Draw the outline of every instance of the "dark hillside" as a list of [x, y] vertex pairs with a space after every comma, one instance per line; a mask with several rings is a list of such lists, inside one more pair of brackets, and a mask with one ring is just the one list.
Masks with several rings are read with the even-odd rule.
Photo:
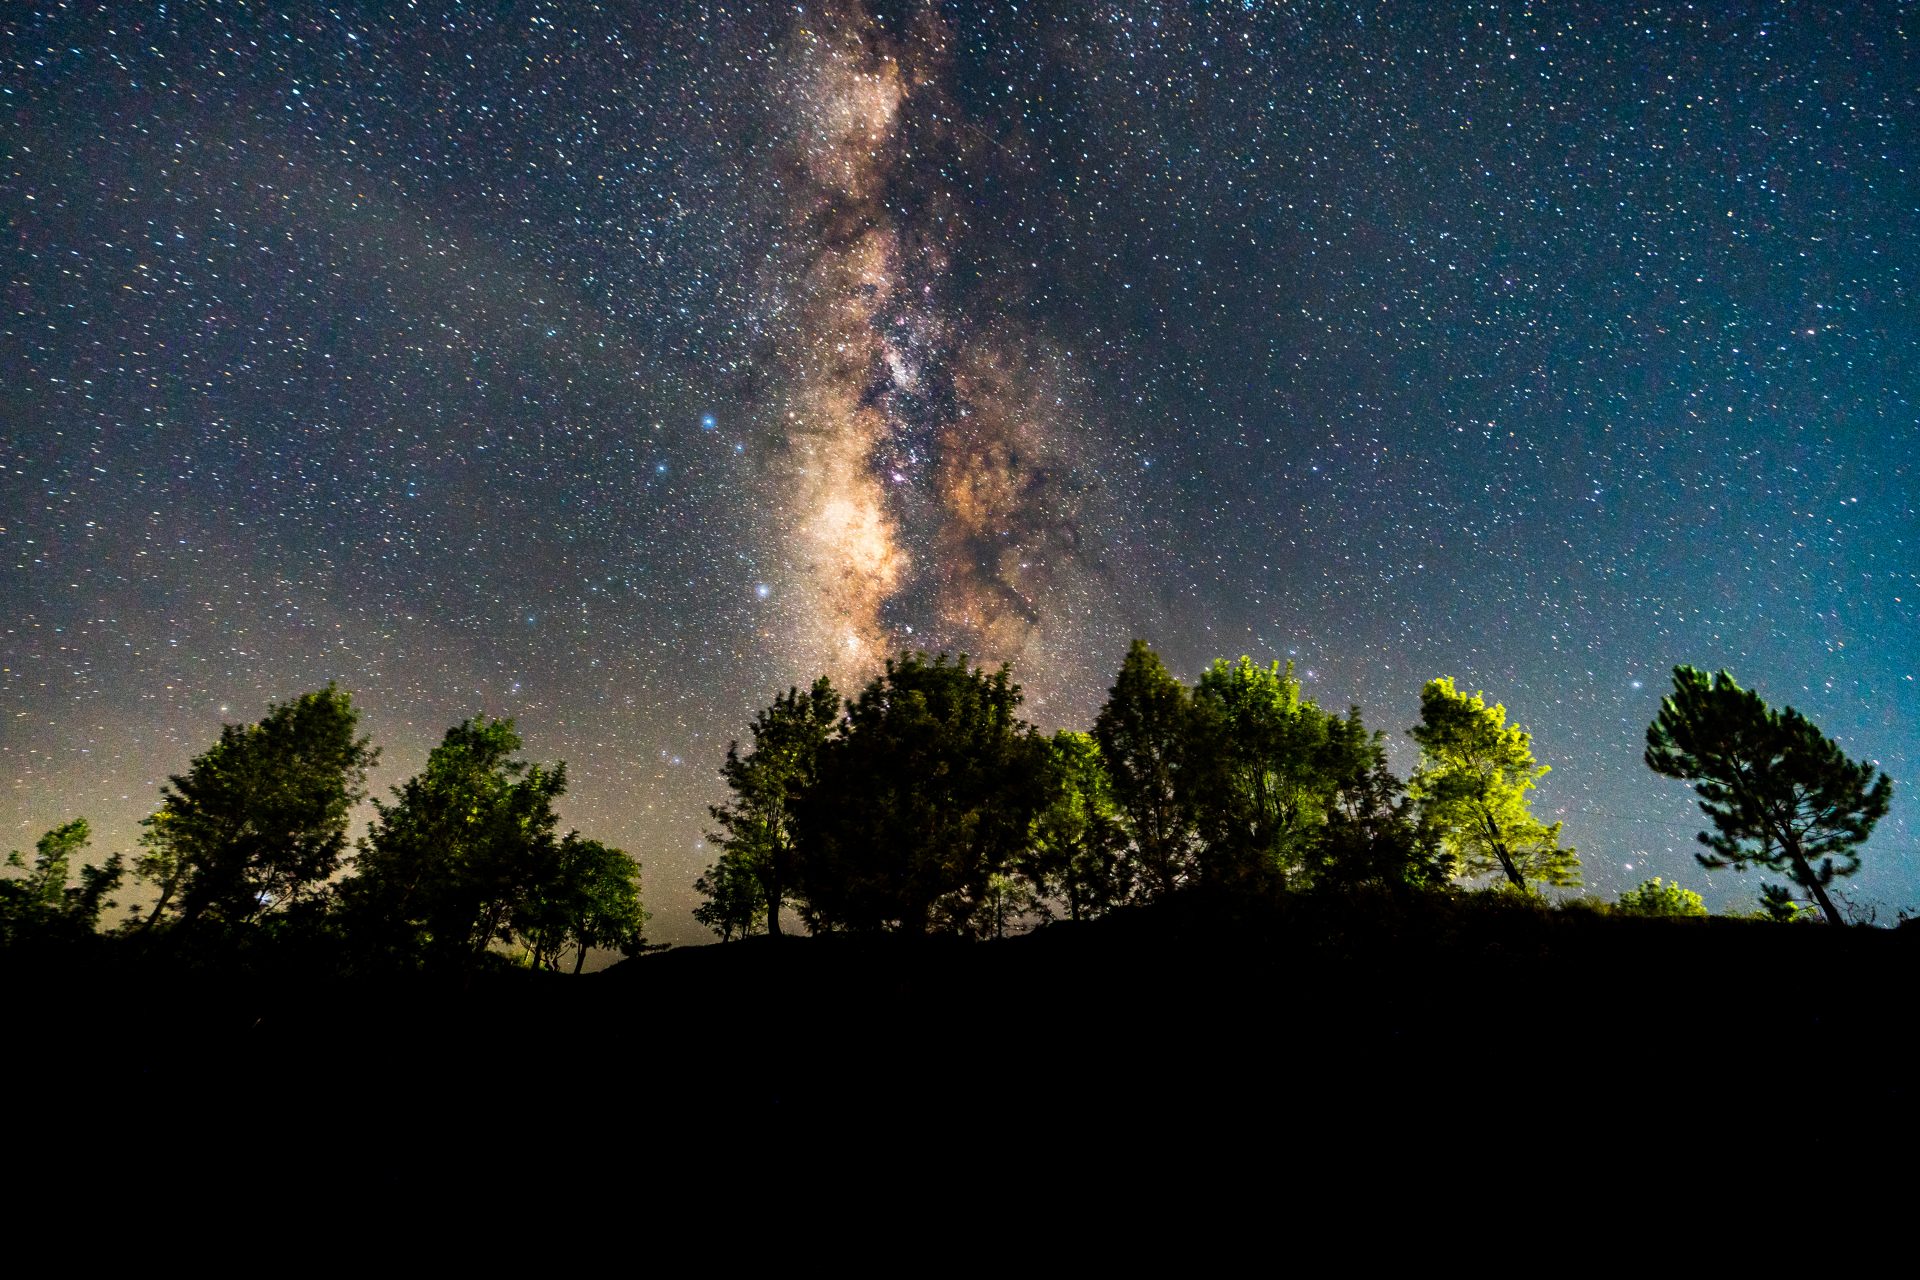
[[1190, 898], [983, 945], [896, 936], [762, 939], [649, 954], [583, 979], [502, 970], [460, 986], [142, 971], [111, 951], [54, 975], [17, 966], [6, 984], [40, 1081], [72, 1082], [31, 1122], [68, 1153], [112, 1147], [156, 1175], [180, 1161], [246, 1188], [259, 1172], [396, 1190], [502, 1162], [582, 1185], [610, 1188], [763, 1160], [884, 1152], [953, 1169], [1094, 1168], [1136, 1177], [1212, 1168], [1251, 1149], [1438, 1161], [1542, 1150], [1577, 1132], [1582, 1152], [1696, 1140], [1772, 1153], [1874, 1146], [1908, 1128], [1913, 1111], [1911, 1009], [1920, 956], [1916, 931], [1633, 919], [1506, 905], [1497, 899], [1300, 897], [1237, 905]]

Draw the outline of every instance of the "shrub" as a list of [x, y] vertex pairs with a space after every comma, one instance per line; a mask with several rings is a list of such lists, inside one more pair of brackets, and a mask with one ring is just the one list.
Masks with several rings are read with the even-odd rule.
[[1646, 917], [1678, 918], [1705, 917], [1708, 913], [1700, 895], [1675, 883], [1669, 884], [1655, 876], [1623, 894], [1616, 908], [1621, 914]]

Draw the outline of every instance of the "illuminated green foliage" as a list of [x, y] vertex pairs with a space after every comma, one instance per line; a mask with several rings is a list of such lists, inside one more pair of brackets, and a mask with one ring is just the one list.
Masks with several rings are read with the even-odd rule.
[[1529, 733], [1507, 724], [1505, 707], [1487, 704], [1481, 694], [1462, 695], [1449, 677], [1429, 681], [1422, 691], [1420, 724], [1409, 732], [1421, 748], [1421, 761], [1408, 786], [1424, 818], [1439, 834], [1445, 848], [1467, 875], [1500, 874], [1511, 887], [1524, 890], [1534, 885], [1572, 886], [1580, 884], [1577, 852], [1560, 844], [1562, 824], [1543, 825], [1531, 813], [1527, 794], [1550, 769], [1534, 761]]
[[1643, 882], [1622, 895], [1616, 907], [1618, 913], [1635, 916], [1679, 918], [1706, 917], [1708, 913], [1700, 895], [1675, 883], [1666, 883], [1658, 876]]
[[161, 808], [147, 820], [135, 871], [157, 889], [159, 895], [146, 924], [168, 923], [184, 931], [200, 924], [240, 927], [322, 896], [345, 851], [351, 809], [364, 795], [365, 773], [378, 756], [366, 737], [356, 737], [358, 714], [347, 694], [332, 685], [273, 707], [257, 725], [224, 725], [218, 741], [161, 789]]
[[1068, 920], [1095, 918], [1127, 900], [1133, 890], [1134, 868], [1128, 854], [1126, 834], [1096, 740], [1090, 734], [1061, 730], [1048, 741], [1051, 782], [1049, 802], [1036, 819], [1022, 868], [1034, 887], [1042, 913], [1052, 915], [1054, 902], [1064, 907]]
[[1334, 759], [1337, 752], [1352, 744], [1334, 729], [1339, 721], [1303, 697], [1291, 663], [1260, 666], [1244, 655], [1236, 661], [1216, 660], [1203, 672], [1194, 690], [1184, 791], [1207, 849], [1201, 863], [1202, 878], [1233, 881], [1260, 877], [1283, 885], [1299, 868], [1333, 801], [1340, 774], [1351, 771], [1358, 762]]
[[1758, 918], [1777, 923], [1794, 923], [1817, 921], [1823, 918], [1819, 910], [1810, 904], [1797, 901], [1788, 886], [1763, 882], [1760, 896], [1759, 909], [1755, 914]]
[[1817, 903], [1831, 924], [1845, 923], [1826, 889], [1835, 878], [1852, 875], [1861, 865], [1857, 850], [1891, 804], [1892, 781], [1870, 762], [1854, 762], [1795, 708], [1773, 709], [1724, 670], [1712, 676], [1688, 665], [1674, 670], [1674, 688], [1647, 731], [1646, 763], [1658, 773], [1692, 783], [1713, 829], [1697, 837], [1711, 852], [1695, 856], [1707, 868], [1758, 866], [1786, 874]]

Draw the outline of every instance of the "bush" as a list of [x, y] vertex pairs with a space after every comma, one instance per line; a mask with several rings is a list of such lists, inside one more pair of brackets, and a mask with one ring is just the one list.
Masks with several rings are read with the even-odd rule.
[[1701, 918], [1708, 914], [1700, 895], [1675, 883], [1664, 883], [1660, 877], [1653, 877], [1623, 894], [1616, 908], [1619, 913], [1633, 916], [1671, 918]]

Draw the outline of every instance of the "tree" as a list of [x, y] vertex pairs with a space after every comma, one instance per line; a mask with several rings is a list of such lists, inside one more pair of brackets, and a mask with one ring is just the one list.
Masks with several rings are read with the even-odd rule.
[[537, 967], [557, 969], [560, 955], [570, 947], [574, 954], [574, 974], [579, 974], [590, 949], [615, 950], [626, 956], [636, 955], [645, 947], [644, 928], [648, 915], [642, 906], [640, 866], [626, 851], [581, 836], [576, 830], [561, 840], [553, 858], [546, 861], [545, 872], [528, 884], [511, 911], [511, 927], [525, 944], [530, 961]]
[[361, 845], [353, 876], [341, 888], [342, 909], [358, 942], [389, 961], [458, 969], [476, 964], [492, 943], [509, 939], [513, 919], [543, 887], [556, 883], [562, 850], [553, 803], [566, 789], [565, 764], [547, 768], [514, 758], [523, 744], [512, 721], [481, 716], [450, 728], [419, 774], [394, 789], [392, 802], [375, 801], [376, 820]]
[[1193, 871], [1194, 847], [1193, 822], [1181, 795], [1192, 709], [1188, 692], [1167, 670], [1156, 653], [1142, 640], [1134, 640], [1130, 646], [1108, 698], [1097, 717], [1094, 733], [1120, 817], [1132, 846], [1147, 895], [1167, 895], [1184, 883]]
[[38, 840], [33, 866], [29, 869], [20, 851], [10, 852], [4, 865], [27, 873], [23, 876], [0, 878], [0, 946], [30, 940], [69, 939], [94, 933], [102, 913], [115, 905], [106, 898], [118, 888], [124, 876], [124, 859], [118, 852], [99, 864], [79, 867], [79, 885], [69, 885], [73, 861], [90, 841], [90, 826], [83, 818], [46, 831]]
[[742, 757], [738, 742], [731, 743], [721, 772], [733, 793], [731, 803], [708, 810], [721, 830], [709, 836], [722, 850], [721, 859], [695, 885], [702, 892], [740, 893], [749, 881], [757, 890], [761, 905], [746, 914], [732, 901], [709, 912], [709, 927], [719, 925], [723, 938], [763, 920], [770, 935], [781, 935], [781, 908], [793, 888], [793, 806], [797, 797], [811, 784], [820, 754], [840, 711], [840, 697], [824, 675], [805, 694], [793, 687], [757, 716], [752, 728], [753, 751]]
[[1830, 924], [1845, 923], [1826, 889], [1835, 878], [1853, 874], [1861, 864], [1857, 850], [1890, 805], [1893, 783], [1870, 762], [1855, 762], [1792, 706], [1777, 711], [1723, 670], [1712, 676], [1688, 665], [1674, 669], [1674, 688], [1647, 731], [1646, 763], [1659, 774], [1691, 782], [1714, 829], [1697, 837], [1711, 851], [1695, 856], [1708, 869], [1754, 865], [1785, 874], [1816, 901]]
[[351, 810], [364, 796], [365, 775], [378, 756], [366, 737], [356, 737], [358, 714], [348, 694], [332, 685], [272, 707], [257, 725], [224, 725], [218, 742], [162, 787], [160, 809], [146, 820], [137, 872], [159, 889], [147, 926], [169, 919], [182, 932], [203, 922], [240, 927], [319, 896], [342, 862]]
[[1037, 896], [1039, 910], [1051, 914], [1051, 901], [1063, 904], [1070, 920], [1094, 919], [1127, 900], [1132, 891], [1134, 869], [1127, 855], [1126, 838], [1097, 742], [1090, 734], [1061, 730], [1048, 741], [1050, 771], [1049, 802], [1036, 818], [1022, 867]]
[[1046, 743], [1016, 715], [1023, 694], [1004, 666], [991, 673], [943, 655], [907, 654], [893, 660], [848, 704], [845, 718], [820, 752], [816, 781], [803, 792], [796, 810], [796, 871], [809, 916], [819, 927], [923, 933], [934, 927], [965, 934], [980, 932], [978, 914], [995, 894], [994, 876], [1006, 873], [1025, 847], [1034, 818], [1047, 802]]
[[1616, 908], [1619, 913], [1633, 916], [1675, 918], [1702, 918], [1709, 915], [1700, 895], [1675, 883], [1666, 883], [1658, 876], [1643, 882], [1621, 896]]
[[1504, 705], [1487, 706], [1480, 692], [1470, 696], [1457, 692], [1451, 677], [1429, 681], [1422, 690], [1421, 723], [1409, 732], [1421, 749], [1421, 763], [1408, 784], [1425, 820], [1437, 827], [1445, 848], [1467, 875], [1500, 872], [1513, 887], [1526, 891], [1530, 882], [1561, 886], [1579, 885], [1579, 864], [1575, 849], [1560, 846], [1561, 824], [1543, 825], [1531, 813], [1527, 794], [1551, 768], [1534, 763], [1529, 733], [1507, 724]]
[[724, 941], [746, 936], [764, 923], [767, 904], [766, 892], [747, 854], [733, 850], [724, 850], [695, 882], [694, 889], [706, 899], [691, 912], [696, 922], [712, 930]]
[[1353, 763], [1335, 758], [1348, 742], [1333, 729], [1340, 722], [1303, 697], [1291, 663], [1260, 666], [1244, 655], [1234, 662], [1218, 659], [1203, 672], [1194, 691], [1183, 790], [1207, 848], [1199, 866], [1204, 877], [1219, 880], [1270, 878], [1282, 884], [1305, 863], [1309, 845], [1325, 821], [1341, 776]]
[[1756, 918], [1776, 923], [1789, 923], [1818, 921], [1823, 918], [1817, 908], [1795, 900], [1789, 887], [1785, 885], [1762, 883], [1759, 909], [1754, 914]]
[[1449, 882], [1455, 866], [1432, 823], [1421, 821], [1416, 803], [1406, 795], [1406, 786], [1388, 768], [1384, 731], [1367, 731], [1356, 706], [1345, 718], [1330, 721], [1327, 754], [1335, 785], [1325, 820], [1307, 854], [1313, 884], [1338, 888], [1374, 886], [1397, 890], [1437, 888]]

